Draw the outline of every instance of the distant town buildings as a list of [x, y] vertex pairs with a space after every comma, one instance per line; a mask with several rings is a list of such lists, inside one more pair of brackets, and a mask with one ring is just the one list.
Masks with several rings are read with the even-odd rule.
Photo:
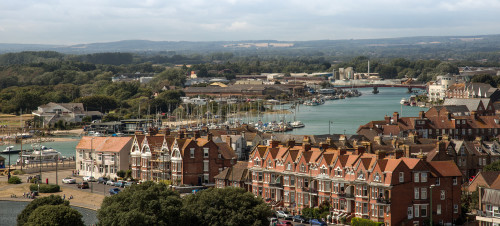
[[43, 127], [53, 124], [59, 121], [66, 123], [81, 123], [85, 116], [93, 117], [94, 116], [98, 117], [102, 117], [102, 113], [95, 111], [86, 111], [82, 103], [57, 103], [51, 102], [44, 105], [38, 106], [38, 110], [31, 112], [35, 116], [40, 117], [43, 123]]

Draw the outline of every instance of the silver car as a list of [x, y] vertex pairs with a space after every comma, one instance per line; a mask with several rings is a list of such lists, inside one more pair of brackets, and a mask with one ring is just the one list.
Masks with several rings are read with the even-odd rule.
[[76, 179], [69, 177], [65, 177], [67, 178], [62, 179], [62, 183], [67, 184], [74, 184], [76, 183]]
[[106, 185], [109, 185], [114, 186], [115, 184], [116, 183], [111, 180], [108, 180], [106, 183]]

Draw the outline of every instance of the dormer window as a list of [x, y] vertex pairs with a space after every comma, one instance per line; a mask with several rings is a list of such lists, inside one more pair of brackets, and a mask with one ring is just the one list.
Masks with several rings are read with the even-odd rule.
[[323, 174], [327, 174], [327, 168], [323, 165], [320, 169], [320, 173]]
[[300, 167], [300, 171], [303, 172], [305, 172], [305, 167], [303, 163]]
[[360, 171], [359, 173], [358, 171], [358, 175], [357, 179], [362, 180], [366, 179], [365, 178], [365, 177], [362, 171]]
[[381, 179], [379, 174], [377, 173], [376, 172], [374, 179], [374, 181], [380, 182]]
[[272, 165], [272, 161], [270, 160], [268, 160], [268, 168], [272, 168], [273, 166]]
[[290, 172], [291, 168], [291, 164], [289, 161], [287, 164], [287, 170], [289, 170]]
[[261, 166], [260, 165], [260, 160], [261, 159], [257, 158], [255, 160], [255, 165]]

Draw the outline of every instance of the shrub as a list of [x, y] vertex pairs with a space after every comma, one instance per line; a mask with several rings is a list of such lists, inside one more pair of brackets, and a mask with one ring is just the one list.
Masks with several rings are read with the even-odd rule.
[[9, 184], [19, 184], [21, 183], [21, 179], [20, 178], [16, 176], [12, 176], [8, 181]]
[[62, 205], [69, 206], [69, 201], [65, 200], [63, 200], [61, 196], [51, 195], [49, 196], [35, 199], [27, 205], [17, 217], [17, 225], [21, 226], [26, 224], [32, 212], [38, 208], [38, 207], [46, 205]]
[[[59, 185], [51, 184], [40, 184], [40, 187], [39, 192], [42, 193], [53, 193], [58, 192], [60, 191], [60, 187]], [[30, 185], [30, 190], [33, 191], [38, 191], [38, 184], [34, 184]]]
[[25, 172], [21, 170], [15, 170], [11, 173], [14, 175], [20, 175], [25, 174]]
[[117, 172], [117, 176], [122, 178], [125, 177], [126, 172], [123, 170], [121, 170]]
[[351, 225], [356, 226], [379, 226], [385, 224], [382, 222], [377, 222], [366, 219], [360, 218], [356, 218], [356, 217], [351, 219]]

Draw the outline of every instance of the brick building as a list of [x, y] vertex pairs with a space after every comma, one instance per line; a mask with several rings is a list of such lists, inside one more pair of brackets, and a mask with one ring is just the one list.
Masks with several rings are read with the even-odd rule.
[[487, 139], [496, 137], [500, 132], [500, 117], [495, 115], [495, 111], [491, 104], [484, 106], [480, 102], [478, 106], [479, 111], [466, 112], [465, 115], [459, 112], [464, 112], [465, 108], [458, 106], [436, 106], [430, 109], [426, 112], [421, 111], [418, 117], [399, 117], [399, 112], [394, 112], [392, 117], [387, 116], [381, 121], [372, 121], [359, 127], [357, 133], [361, 135], [367, 135], [375, 133], [381, 136], [389, 136], [406, 137], [411, 133], [424, 138], [431, 138], [435, 139], [444, 135], [446, 135], [454, 139], [472, 140], [479, 136]]
[[188, 138], [184, 137], [184, 133], [180, 132], [175, 136], [168, 135], [154, 136], [135, 136], [133, 142], [130, 152], [131, 159], [130, 166], [133, 178], [139, 179], [143, 181], [150, 180], [156, 181], [163, 180], [170, 180], [177, 185], [183, 184], [194, 185], [211, 185], [215, 183], [214, 177], [225, 169], [231, 166], [231, 161], [236, 159], [236, 155], [229, 145], [225, 143], [214, 144], [211, 133], [205, 138], [200, 137], [198, 133], [194, 137]]
[[269, 146], [256, 146], [250, 155], [248, 167], [251, 184], [249, 190], [256, 195], [272, 201], [275, 208], [285, 208], [299, 214], [303, 208], [317, 206], [326, 200], [332, 204], [331, 215], [334, 219], [360, 217], [376, 221], [383, 222], [387, 225], [400, 225], [405, 224], [422, 225], [425, 220], [429, 219], [431, 209], [430, 202], [431, 196], [434, 223], [451, 223], [458, 218], [460, 213], [461, 173], [453, 161], [443, 161], [427, 162], [424, 155], [419, 158], [405, 158], [402, 151], [388, 157], [384, 151], [373, 153], [367, 151], [365, 144], [361, 143], [351, 148], [332, 148], [332, 141], [328, 139], [317, 147], [312, 146], [309, 138], [305, 137], [300, 145], [291, 140], [283, 144], [273, 140]]

